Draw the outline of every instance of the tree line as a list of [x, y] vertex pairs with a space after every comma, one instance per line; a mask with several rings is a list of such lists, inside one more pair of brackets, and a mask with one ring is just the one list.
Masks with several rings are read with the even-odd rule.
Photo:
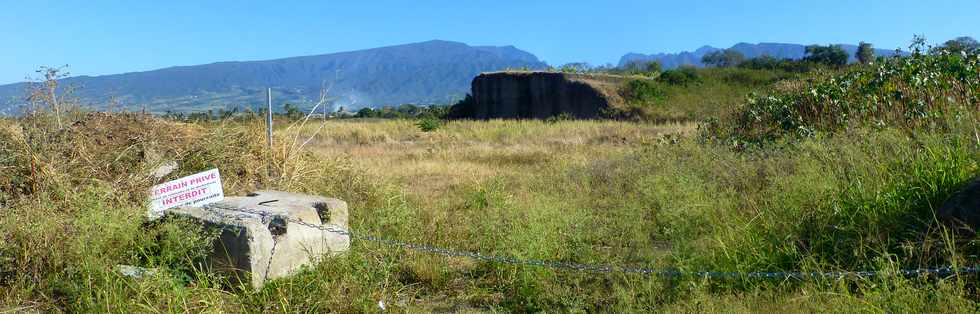
[[[835, 67], [841, 67], [847, 64], [849, 57], [847, 52], [839, 45], [810, 45], [805, 48], [805, 57], [799, 61]], [[772, 62], [772, 57], [764, 56], [750, 60], [746, 60], [745, 56], [731, 48], [706, 54], [701, 60], [706, 66], [721, 67], [744, 66], [751, 67]], [[980, 51], [980, 43], [971, 37], [964, 36], [949, 40], [939, 46], [930, 48], [930, 53], [975, 53]], [[869, 64], [876, 60], [874, 45], [861, 41], [855, 54], [855, 59], [862, 64]]]
[[[803, 59], [782, 59], [766, 55], [750, 59], [740, 52], [731, 48], [714, 51], [703, 56], [700, 61], [707, 67], [736, 67], [756, 69], [779, 69], [794, 72], [806, 72], [815, 67], [842, 67], [847, 65], [850, 56], [841, 45], [812, 45], [805, 47]], [[634, 61], [619, 67], [608, 65], [594, 67], [582, 62], [568, 63], [556, 69], [550, 69], [555, 71], [577, 73], [601, 73], [634, 75], [657, 76], [664, 72], [660, 63], [656, 61]], [[980, 44], [972, 37], [964, 36], [949, 40], [941, 45], [929, 49], [929, 53], [975, 53], [980, 51]], [[854, 56], [859, 64], [869, 64], [875, 62], [877, 58], [873, 44], [861, 41]]]

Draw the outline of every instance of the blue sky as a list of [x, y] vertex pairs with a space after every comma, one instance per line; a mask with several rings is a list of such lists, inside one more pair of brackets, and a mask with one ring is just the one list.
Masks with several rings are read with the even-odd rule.
[[21, 81], [40, 66], [68, 65], [72, 75], [100, 75], [224, 61], [259, 60], [353, 50], [436, 39], [459, 41], [474, 45], [514, 45], [552, 64], [583, 61], [594, 64], [615, 63], [626, 52], [656, 53], [696, 49], [704, 44], [725, 48], [738, 42], [843, 43], [872, 42], [879, 48], [905, 47], [914, 34], [924, 34], [932, 42], [940, 42], [961, 35], [980, 36], [980, 1], [812, 1], [802, 2], [770, 0], [762, 1], [514, 1], [506, 0], [484, 1], [181, 1], [80, 1], [4, 0], [0, 12], [0, 84]]

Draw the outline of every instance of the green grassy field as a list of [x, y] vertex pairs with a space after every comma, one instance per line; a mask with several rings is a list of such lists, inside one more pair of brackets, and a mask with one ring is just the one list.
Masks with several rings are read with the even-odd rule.
[[[145, 312], [380, 312], [379, 301], [394, 312], [977, 312], [977, 275], [901, 276], [897, 270], [939, 266], [976, 266], [978, 238], [952, 232], [936, 219], [932, 211], [980, 170], [980, 116], [973, 102], [977, 83], [950, 78], [956, 87], [923, 92], [918, 97], [941, 94], [950, 101], [920, 109], [929, 114], [910, 120], [894, 118], [905, 109], [866, 111], [841, 126], [807, 110], [797, 124], [814, 132], [779, 131], [778, 118], [795, 115], [794, 107], [766, 107], [755, 101], [718, 109], [709, 101], [703, 107], [722, 116], [722, 121], [673, 123], [606, 121], [450, 121], [432, 132], [423, 132], [410, 120], [333, 120], [281, 126], [276, 132], [276, 151], [265, 152], [262, 121], [221, 121], [186, 124], [137, 115], [80, 114], [68, 120], [81, 122], [59, 131], [45, 115], [0, 122], [0, 311]], [[365, 241], [353, 241], [351, 251], [259, 289], [229, 287], [226, 279], [198, 267], [214, 234], [185, 221], [145, 222], [143, 201], [150, 182], [141, 174], [172, 155], [182, 166], [170, 179], [214, 167], [221, 169], [227, 195], [239, 195], [261, 187], [339, 197], [351, 205], [350, 227], [358, 233], [491, 255], [564, 262], [672, 269], [683, 272], [878, 271], [880, 276], [811, 279], [662, 277], [617, 272], [599, 273], [494, 263], [427, 254]], [[135, 280], [114, 270], [117, 263], [157, 268], [157, 274]], [[821, 107], [806, 100], [791, 101], [793, 89], [766, 101]], [[756, 120], [744, 120], [744, 108], [767, 114]], [[265, 165], [274, 164], [275, 174], [270, 177]], [[845, 93], [838, 99], [861, 99]]]

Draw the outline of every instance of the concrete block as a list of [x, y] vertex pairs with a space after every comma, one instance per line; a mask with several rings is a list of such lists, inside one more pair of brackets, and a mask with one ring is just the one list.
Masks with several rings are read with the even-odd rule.
[[[349, 235], [306, 226], [294, 221], [348, 231], [348, 209], [346, 203], [337, 199], [275, 191], [259, 191], [244, 197], [227, 197], [223, 201], [200, 208], [189, 207], [173, 209], [168, 213], [199, 220], [206, 225], [221, 228], [221, 235], [215, 242], [214, 251], [208, 260], [212, 270], [228, 274], [240, 283], [248, 283], [259, 289], [266, 281], [290, 275], [304, 266], [318, 262], [319, 258], [344, 252], [350, 248]], [[252, 212], [260, 212], [268, 214], [243, 213], [234, 209], [245, 209]]]

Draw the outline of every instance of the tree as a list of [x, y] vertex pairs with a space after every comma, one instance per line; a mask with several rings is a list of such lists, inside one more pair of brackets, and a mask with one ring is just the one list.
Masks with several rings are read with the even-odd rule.
[[593, 68], [588, 63], [582, 62], [575, 62], [571, 63], [568, 63], [560, 67], [560, 72], [571, 73], [581, 73], [588, 72]]
[[647, 62], [646, 67], [645, 69], [647, 73], [659, 73], [662, 71], [662, 67], [660, 63], [657, 61], [649, 61], [651, 62]]
[[859, 45], [855, 55], [856, 59], [863, 64], [868, 64], [874, 61], [875, 55], [874, 50], [872, 44], [861, 41]]
[[[927, 45], [927, 40], [924, 35], [913, 35], [913, 39], [909, 45], [909, 49], [913, 55], [921, 55]], [[929, 50], [931, 51], [935, 51], [935, 48]]]
[[355, 116], [359, 118], [363, 118], [376, 117], [376, 115], [373, 109], [368, 107], [364, 107], [357, 112]]
[[805, 51], [806, 55], [803, 60], [838, 67], [846, 65], [848, 60], [848, 53], [842, 49], [840, 45], [832, 45], [824, 46], [816, 45], [806, 46]]
[[302, 118], [304, 114], [300, 111], [298, 107], [287, 102], [284, 106], [285, 116], [290, 119], [297, 119]]
[[963, 36], [947, 41], [940, 47], [938, 49], [951, 53], [957, 54], [962, 53], [976, 53], [980, 52], [980, 44], [973, 37]]
[[733, 49], [726, 49], [724, 50], [714, 51], [703, 56], [701, 60], [706, 65], [718, 67], [731, 67], [736, 66], [744, 61], [745, 61], [745, 56], [741, 53]]
[[632, 61], [628, 63], [625, 67], [626, 72], [630, 74], [645, 74], [650, 75], [660, 73], [662, 69], [661, 65], [658, 61], [654, 60], [648, 61]]

